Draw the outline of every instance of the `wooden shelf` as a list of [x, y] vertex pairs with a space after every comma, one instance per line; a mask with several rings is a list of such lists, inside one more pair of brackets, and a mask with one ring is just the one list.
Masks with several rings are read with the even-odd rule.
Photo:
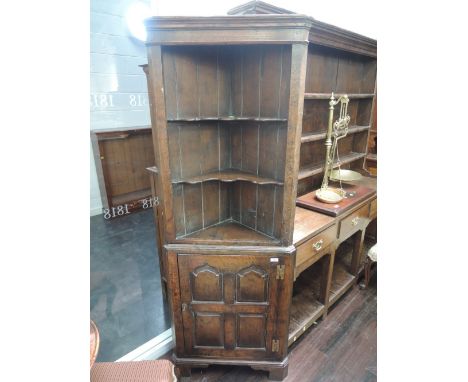
[[[307, 133], [302, 135], [301, 138], [301, 143], [304, 143], [317, 141], [322, 140], [326, 138], [326, 131], [318, 133]], [[371, 126], [350, 126], [348, 130], [348, 135], [368, 130]]]
[[285, 122], [288, 120], [284, 118], [272, 118], [250, 117], [196, 117], [194, 118], [171, 118], [166, 120], [169, 122], [199, 122], [222, 121], [244, 121], [265, 122]]
[[320, 289], [320, 282], [321, 278], [320, 273], [320, 264], [316, 264], [311, 267], [302, 273], [300, 277], [296, 281], [294, 285], [294, 291], [291, 305], [289, 330], [288, 339], [288, 347], [299, 338], [324, 312], [324, 305], [319, 300], [318, 293]]
[[[319, 100], [330, 99], [330, 98], [332, 94], [330, 93], [305, 93], [304, 95], [304, 99], [307, 100], [313, 100], [315, 99]], [[353, 94], [347, 94], [349, 99], [358, 99], [373, 98], [375, 94], [371, 93], [367, 93], [363, 94], [351, 93]], [[337, 93], [333, 95], [336, 97], [334, 98], [338, 98], [345, 93]]]
[[377, 161], [377, 154], [369, 153], [366, 155], [366, 159], [370, 160]]
[[[324, 167], [321, 163], [320, 165], [314, 165], [305, 167], [301, 169], [300, 169], [298, 177], [299, 180], [304, 179], [321, 173], [324, 171]], [[347, 164], [365, 157], [366, 153], [351, 153], [351, 154], [344, 156], [340, 157], [342, 165]]]
[[196, 176], [185, 179], [175, 180], [172, 181], [173, 184], [181, 183], [185, 183], [194, 184], [214, 180], [218, 180], [224, 182], [246, 181], [257, 184], [270, 184], [283, 185], [283, 182], [271, 178], [261, 177], [250, 173], [235, 169], [227, 169], [224, 170], [213, 172], [206, 174]]
[[184, 238], [191, 242], [215, 244], [219, 243], [223, 244], [239, 242], [251, 242], [254, 244], [277, 244], [278, 240], [254, 230], [231, 219], [213, 225], [187, 235], [176, 238], [182, 242]]
[[342, 259], [335, 259], [334, 267], [333, 270], [332, 281], [330, 290], [329, 305], [333, 304], [351, 287], [355, 279], [355, 276], [348, 272], [348, 267]]

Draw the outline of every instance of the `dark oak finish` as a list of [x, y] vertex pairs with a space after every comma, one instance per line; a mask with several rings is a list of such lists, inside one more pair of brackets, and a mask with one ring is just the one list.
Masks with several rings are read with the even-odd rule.
[[108, 209], [126, 204], [129, 212], [143, 208], [143, 200], [151, 197], [151, 186], [145, 171], [146, 167], [154, 165], [154, 155], [151, 134], [151, 128], [147, 126], [134, 127], [96, 130], [91, 131], [91, 137], [103, 208]]
[[153, 189], [158, 192], [161, 205], [157, 210], [167, 264], [166, 275], [173, 316], [176, 345], [174, 359], [184, 378], [190, 375], [190, 366], [232, 362], [270, 371], [271, 378], [283, 378], [287, 373], [288, 327], [295, 254], [292, 246], [307, 56], [307, 39], [311, 20], [304, 16], [287, 16], [184, 18], [167, 17], [151, 18], [146, 24], [149, 32], [147, 68], [157, 172], [153, 173]]

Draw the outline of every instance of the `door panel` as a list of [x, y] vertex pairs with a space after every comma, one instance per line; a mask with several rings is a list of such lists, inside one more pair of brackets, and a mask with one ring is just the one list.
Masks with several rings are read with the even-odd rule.
[[190, 283], [192, 294], [192, 301], [223, 301], [222, 295], [223, 284], [222, 275], [216, 269], [207, 265], [198, 268], [190, 274], [191, 279]]
[[236, 301], [241, 302], [267, 302], [268, 298], [268, 274], [263, 270], [255, 266], [251, 266], [240, 271], [236, 276]]
[[194, 346], [209, 346], [224, 347], [224, 319], [223, 314], [215, 313], [195, 313], [193, 314], [195, 326], [194, 327]]
[[265, 348], [265, 341], [266, 335], [265, 331], [266, 325], [266, 314], [260, 314], [258, 315], [254, 314], [237, 314], [237, 331], [238, 347], [253, 348]]
[[187, 355], [222, 356], [232, 358], [250, 356], [258, 358], [279, 358], [278, 353], [271, 352], [271, 344], [276, 327], [278, 282], [276, 278], [277, 266], [283, 263], [281, 256], [243, 255], [198, 255], [178, 254], [178, 262], [184, 334], [185, 351]]

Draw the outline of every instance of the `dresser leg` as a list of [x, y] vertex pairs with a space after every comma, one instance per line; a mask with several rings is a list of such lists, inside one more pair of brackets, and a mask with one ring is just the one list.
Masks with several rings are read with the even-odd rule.
[[273, 368], [269, 370], [269, 379], [275, 381], [282, 381], [288, 374], [288, 365], [285, 366], [280, 368]]

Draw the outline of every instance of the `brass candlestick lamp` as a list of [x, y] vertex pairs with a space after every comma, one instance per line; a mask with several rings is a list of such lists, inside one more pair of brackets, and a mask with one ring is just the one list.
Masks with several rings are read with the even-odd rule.
[[[342, 181], [352, 181], [360, 179], [362, 176], [357, 172], [350, 170], [342, 170], [338, 150], [338, 141], [346, 136], [348, 132], [348, 128], [350, 117], [347, 113], [349, 99], [347, 95], [342, 95], [336, 100], [332, 92], [329, 103], [329, 117], [327, 134], [325, 144], [326, 152], [324, 176], [321, 187], [316, 193], [316, 197], [321, 201], [327, 203], [339, 203], [343, 198], [347, 196], [341, 184]], [[340, 116], [333, 124], [334, 107], [340, 103]], [[329, 180], [340, 182], [340, 188], [328, 187]], [[335, 165], [335, 155], [338, 159]], [[338, 169], [333, 169], [336, 165]]]

